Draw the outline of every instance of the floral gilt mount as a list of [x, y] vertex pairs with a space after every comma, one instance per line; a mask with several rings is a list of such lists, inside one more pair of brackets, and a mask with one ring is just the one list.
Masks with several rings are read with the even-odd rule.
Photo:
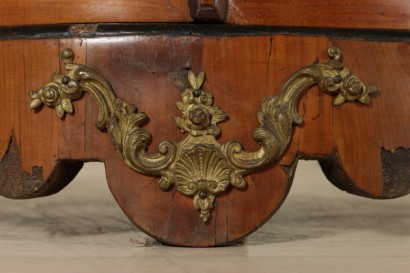
[[73, 113], [73, 100], [79, 99], [84, 92], [90, 93], [98, 102], [100, 111], [96, 126], [101, 130], [107, 130], [118, 154], [129, 167], [141, 173], [160, 176], [159, 187], [165, 191], [173, 186], [184, 195], [193, 197], [193, 206], [199, 211], [202, 222], [207, 222], [211, 217], [211, 211], [218, 194], [227, 190], [230, 184], [236, 188], [245, 188], [246, 182], [243, 176], [278, 159], [290, 142], [293, 125], [302, 123], [302, 119], [297, 112], [297, 103], [301, 94], [312, 86], [317, 84], [322, 91], [336, 95], [334, 106], [349, 101], [356, 101], [366, 104], [370, 104], [370, 95], [378, 90], [374, 87], [367, 87], [340, 62], [341, 54], [337, 48], [329, 48], [328, 53], [331, 60], [326, 63], [319, 63], [300, 69], [290, 76], [278, 95], [263, 98], [262, 109], [256, 114], [261, 125], [253, 131], [254, 139], [262, 146], [256, 151], [244, 151], [240, 143], [234, 140], [220, 143], [215, 139], [220, 133], [217, 123], [226, 120], [226, 115], [221, 108], [213, 106], [213, 95], [202, 88], [205, 77], [203, 72], [196, 77], [192, 71], [187, 72], [189, 84], [181, 93], [182, 101], [175, 103], [183, 115], [174, 118], [174, 122], [181, 131], [188, 134], [186, 138], [180, 142], [168, 141], [160, 142], [157, 153], [147, 153], [147, 146], [152, 135], [141, 126], [148, 119], [145, 114], [137, 111], [133, 105], [117, 97], [108, 81], [100, 74], [91, 68], [73, 62], [75, 53], [70, 49], [65, 49], [61, 55], [67, 71], [66, 75], [54, 74], [52, 82], [36, 91], [30, 91], [31, 102], [30, 108], [35, 109], [43, 104], [55, 108], [58, 117], [63, 118], [66, 112]]

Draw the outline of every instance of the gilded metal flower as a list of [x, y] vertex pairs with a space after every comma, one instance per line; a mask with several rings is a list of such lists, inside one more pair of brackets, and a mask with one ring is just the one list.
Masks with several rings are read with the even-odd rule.
[[182, 102], [176, 102], [178, 108], [182, 113], [182, 117], [174, 117], [174, 120], [180, 130], [184, 132], [187, 132], [193, 136], [207, 135], [211, 135], [215, 136], [219, 135], [220, 131], [216, 124], [226, 119], [226, 115], [220, 107], [212, 106], [213, 102], [213, 95], [200, 88], [204, 80], [205, 74], [202, 72], [196, 77], [190, 69], [188, 72], [188, 79], [191, 86], [185, 89], [181, 95], [182, 97]]
[[63, 76], [59, 73], [54, 74], [51, 82], [42, 88], [34, 91], [30, 91], [29, 95], [32, 100], [30, 105], [30, 109], [34, 109], [39, 107], [43, 104], [54, 107], [57, 115], [60, 119], [64, 117], [65, 113], [69, 113], [72, 114], [74, 109], [73, 110], [72, 100], [78, 99], [82, 93], [79, 89], [76, 81], [72, 80], [67, 76]]
[[355, 75], [350, 75], [344, 79], [341, 84], [340, 89], [338, 96], [334, 99], [333, 104], [337, 106], [342, 104], [346, 101], [353, 101], [357, 100], [364, 104], [369, 104], [371, 100], [370, 97], [371, 94], [377, 93], [377, 88], [370, 86], [368, 87], [360, 81]]
[[373, 86], [367, 86], [354, 75], [351, 72], [349, 68], [342, 66], [344, 65], [340, 62], [341, 56], [342, 58], [340, 49], [331, 46], [328, 51], [328, 56], [333, 59], [329, 62], [316, 65], [320, 70], [322, 81], [318, 84], [325, 90], [337, 94], [336, 98], [332, 101], [334, 106], [338, 106], [346, 102], [358, 101], [364, 104], [368, 104], [371, 102], [370, 95], [378, 92], [377, 88]]

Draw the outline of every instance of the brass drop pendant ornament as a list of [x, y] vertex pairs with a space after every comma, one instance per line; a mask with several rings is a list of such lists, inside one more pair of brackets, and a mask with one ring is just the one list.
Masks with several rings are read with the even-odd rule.
[[243, 176], [278, 159], [287, 147], [290, 141], [293, 124], [301, 124], [304, 120], [297, 114], [297, 103], [301, 94], [312, 86], [317, 84], [322, 91], [336, 95], [333, 104], [340, 105], [347, 101], [358, 101], [365, 104], [370, 104], [370, 95], [378, 91], [375, 87], [367, 87], [342, 64], [340, 49], [330, 48], [327, 53], [331, 59], [328, 63], [319, 63], [303, 68], [291, 75], [283, 87], [279, 95], [267, 97], [262, 100], [262, 109], [256, 114], [261, 125], [253, 131], [254, 140], [262, 146], [256, 151], [244, 151], [241, 144], [234, 139], [220, 144], [215, 138], [221, 133], [217, 125], [227, 117], [221, 108], [213, 105], [213, 95], [202, 88], [205, 77], [203, 71], [196, 77], [192, 71], [188, 71], [187, 75], [190, 86], [181, 92], [182, 101], [175, 103], [182, 115], [174, 118], [175, 125], [188, 136], [180, 142], [166, 141], [159, 143], [158, 152], [152, 154], [147, 152], [147, 144], [151, 138], [150, 133], [141, 127], [148, 117], [137, 110], [133, 105], [117, 97], [108, 81], [100, 74], [91, 68], [73, 62], [75, 53], [70, 49], [65, 49], [61, 55], [67, 71], [66, 75], [55, 73], [52, 82], [38, 90], [30, 92], [31, 101], [30, 108], [35, 109], [44, 104], [54, 108], [58, 117], [63, 118], [66, 112], [73, 113], [72, 101], [81, 98], [83, 92], [89, 92], [99, 103], [99, 116], [96, 125], [100, 130], [107, 130], [117, 153], [128, 166], [141, 173], [160, 176], [159, 185], [164, 191], [174, 186], [182, 194], [193, 197], [193, 205], [200, 213], [200, 217], [204, 223], [210, 219], [213, 206], [218, 193], [224, 192], [230, 184], [236, 188], [245, 188], [246, 182]]

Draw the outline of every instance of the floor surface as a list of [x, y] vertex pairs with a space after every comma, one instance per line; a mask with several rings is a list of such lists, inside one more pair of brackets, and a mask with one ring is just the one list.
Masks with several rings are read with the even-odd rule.
[[103, 164], [87, 163], [79, 176], [62, 192], [54, 196], [32, 200], [17, 201], [0, 198], [0, 273], [26, 272], [35, 273], [96, 272], [100, 273], [111, 272], [213, 272], [304, 272], [349, 272], [410, 272], [410, 196], [388, 201], [372, 200], [350, 195], [335, 188], [323, 176], [317, 163], [301, 161], [290, 194], [279, 212], [266, 224], [242, 244], [229, 247], [193, 249], [162, 246], [134, 228], [123, 214], [112, 197], [105, 182]]

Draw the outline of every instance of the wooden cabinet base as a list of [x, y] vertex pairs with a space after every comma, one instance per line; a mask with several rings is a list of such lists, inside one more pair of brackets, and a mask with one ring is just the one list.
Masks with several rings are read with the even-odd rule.
[[[107, 179], [112, 194], [128, 218], [139, 228], [162, 242], [172, 245], [200, 247], [233, 244], [254, 231], [277, 211], [289, 192], [298, 159], [318, 159], [328, 179], [338, 187], [351, 193], [372, 198], [394, 198], [409, 193], [410, 137], [410, 98], [409, 87], [410, 64], [408, 59], [410, 48], [408, 43], [396, 42], [336, 40], [325, 37], [312, 37], [280, 35], [223, 37], [144, 35], [126, 36], [89, 38], [8, 40], [0, 41], [0, 123], [0, 194], [9, 198], [32, 198], [53, 194], [64, 188], [82, 167], [83, 162], [100, 161], [105, 163]], [[30, 101], [28, 91], [37, 89], [49, 82], [53, 72], [65, 70], [60, 63], [59, 53], [65, 48], [72, 48], [76, 54], [75, 62], [84, 64], [105, 75], [118, 96], [135, 105], [151, 118], [145, 127], [154, 135], [148, 151], [153, 152], [162, 140], [180, 141], [185, 137], [173, 123], [172, 117], [180, 115], [175, 103], [181, 99], [179, 90], [175, 85], [175, 74], [182, 70], [206, 71], [204, 89], [212, 91], [215, 103], [223, 109], [230, 118], [219, 126], [222, 132], [219, 142], [236, 139], [248, 150], [258, 150], [258, 144], [253, 141], [252, 131], [259, 126], [256, 113], [260, 108], [262, 98], [278, 94], [287, 78], [296, 70], [327, 59], [326, 49], [337, 45], [344, 53], [343, 62], [367, 84], [377, 86], [380, 92], [368, 106], [355, 103], [332, 107], [332, 97], [321, 93], [316, 86], [303, 96], [299, 103], [298, 113], [303, 117], [304, 123], [293, 131], [290, 144], [279, 161], [245, 177], [247, 186], [242, 189], [230, 188], [219, 196], [208, 222], [204, 223], [192, 205], [192, 198], [182, 194], [173, 188], [165, 192], [158, 187], [158, 178], [137, 173], [125, 165], [114, 149], [108, 136], [95, 127], [99, 108], [93, 98], [86, 93], [82, 99], [73, 101], [74, 113], [60, 120], [52, 108], [45, 107], [36, 113], [29, 109]]]

